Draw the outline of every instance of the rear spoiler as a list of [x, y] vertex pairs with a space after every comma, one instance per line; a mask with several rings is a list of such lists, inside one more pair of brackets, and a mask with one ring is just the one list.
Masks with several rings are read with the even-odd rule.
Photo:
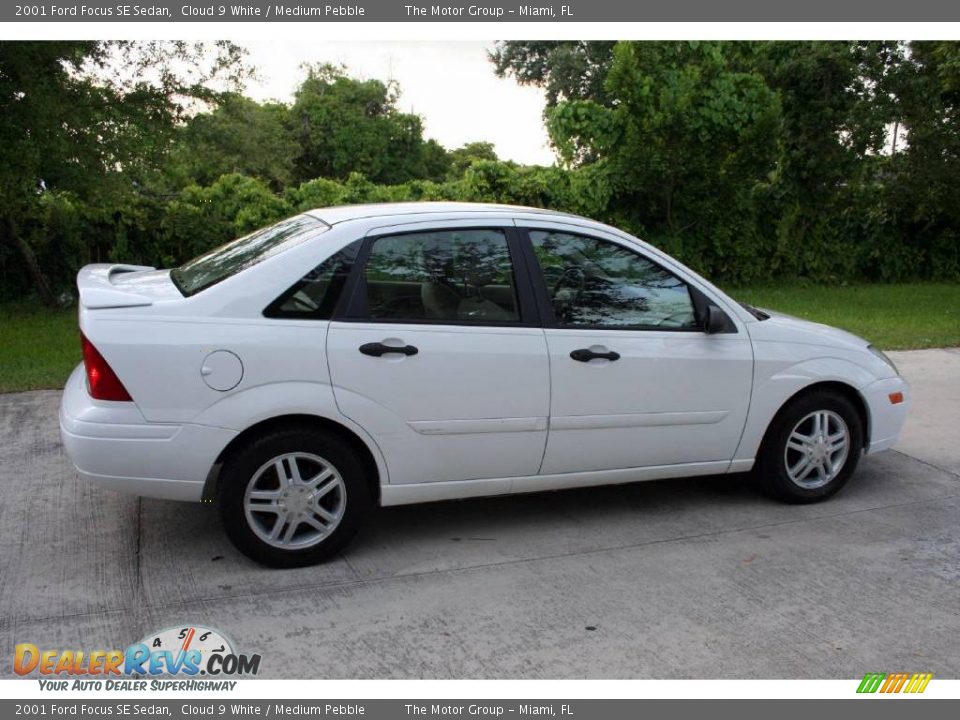
[[111, 278], [115, 275], [129, 272], [152, 271], [154, 267], [120, 264], [92, 264], [84, 267], [78, 272], [77, 283], [81, 305], [89, 309], [143, 306], [151, 305], [153, 301], [148, 297], [129, 291], [124, 290], [113, 285]]

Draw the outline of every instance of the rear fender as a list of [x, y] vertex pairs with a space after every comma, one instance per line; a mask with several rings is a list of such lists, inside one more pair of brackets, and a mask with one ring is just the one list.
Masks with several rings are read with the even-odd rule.
[[[331, 386], [321, 383], [285, 382], [265, 384], [231, 394], [207, 408], [194, 419], [192, 423], [230, 429], [240, 432], [259, 423], [289, 415], [307, 415], [330, 420], [346, 428], [358, 437], [369, 450], [376, 464], [381, 484], [388, 483], [388, 470], [379, 446], [366, 430], [338, 411]], [[219, 447], [218, 454], [224, 449]]]

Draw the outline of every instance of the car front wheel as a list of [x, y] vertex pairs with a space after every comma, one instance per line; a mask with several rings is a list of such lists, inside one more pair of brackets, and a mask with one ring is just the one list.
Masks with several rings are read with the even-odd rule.
[[355, 533], [370, 504], [362, 463], [353, 450], [338, 438], [324, 433], [293, 429], [281, 429], [262, 436], [229, 458], [222, 469], [219, 490], [219, 508], [228, 537], [239, 550], [255, 561], [274, 567], [298, 567], [317, 563], [329, 557], [345, 546]]
[[792, 401], [779, 413], [771, 424], [761, 450], [756, 469], [756, 475], [762, 489], [777, 499], [792, 503], [806, 503], [824, 500], [839, 491], [847, 482], [857, 466], [863, 447], [863, 425], [857, 410], [847, 398], [840, 394], [827, 391], [819, 391], [804, 395]]

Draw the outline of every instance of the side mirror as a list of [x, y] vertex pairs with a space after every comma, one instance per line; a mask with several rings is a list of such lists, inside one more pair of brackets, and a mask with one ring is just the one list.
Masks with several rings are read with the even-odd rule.
[[723, 332], [727, 327], [728, 320], [726, 315], [721, 309], [714, 305], [708, 305], [704, 326], [704, 331], [708, 334], [714, 334]]

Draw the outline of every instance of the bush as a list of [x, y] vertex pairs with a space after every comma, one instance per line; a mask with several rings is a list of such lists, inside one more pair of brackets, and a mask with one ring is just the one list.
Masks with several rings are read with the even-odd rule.
[[[634, 233], [715, 280], [740, 285], [791, 277], [829, 283], [863, 280], [893, 282], [921, 279], [954, 280], [960, 279], [960, 233], [944, 222], [914, 220], [910, 207], [900, 207], [882, 182], [853, 183], [839, 190], [828, 205], [814, 212], [801, 203], [790, 201], [774, 183], [763, 182], [745, 190], [705, 198], [700, 210], [705, 220], [674, 234], [647, 230], [602, 161], [571, 169], [519, 165], [483, 158], [471, 162], [460, 179], [441, 182], [415, 180], [395, 185], [376, 184], [358, 172], [341, 182], [320, 177], [276, 194], [261, 180], [237, 174], [225, 174], [208, 186], [191, 185], [166, 198], [137, 191], [114, 195], [113, 204], [87, 205], [65, 191], [40, 194], [18, 229], [27, 239], [56, 293], [71, 291], [77, 269], [88, 262], [124, 262], [169, 268], [253, 230], [301, 211], [344, 204], [440, 200], [505, 203], [561, 210], [593, 218]], [[12, 299], [29, 293], [30, 281], [14, 248], [0, 244], [0, 299]]]

